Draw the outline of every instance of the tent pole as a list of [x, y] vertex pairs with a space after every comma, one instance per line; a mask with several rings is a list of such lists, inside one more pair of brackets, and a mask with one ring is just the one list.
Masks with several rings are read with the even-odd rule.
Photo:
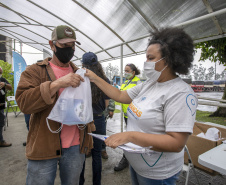
[[[120, 86], [122, 86], [123, 80], [123, 44], [121, 44], [120, 48], [121, 46], [121, 53], [120, 68]], [[122, 105], [121, 108], [121, 132], [123, 132], [123, 114]]]
[[221, 15], [226, 13], [226, 8], [219, 10], [212, 13], [207, 14], [193, 19], [183, 22], [174, 26], [175, 27], [183, 27], [187, 25], [189, 25], [193, 23], [199, 22], [206, 19], [211, 18], [215, 16]]
[[14, 52], [16, 49], [15, 43], [16, 41], [14, 38]]
[[20, 54], [22, 57], [22, 42], [20, 42]]

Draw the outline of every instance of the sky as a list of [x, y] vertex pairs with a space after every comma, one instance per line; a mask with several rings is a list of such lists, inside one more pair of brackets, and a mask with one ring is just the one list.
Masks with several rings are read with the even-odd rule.
[[[22, 49], [22, 55], [28, 65], [30, 65], [37, 62], [37, 60], [42, 60], [43, 58], [43, 53], [40, 51], [29, 46], [25, 44], [23, 44]], [[143, 70], [143, 66], [144, 62], [146, 59], [145, 54], [142, 54], [140, 55], [124, 58], [123, 61], [123, 69], [126, 64], [131, 63], [135, 64], [141, 72]], [[203, 67], [207, 68], [207, 69], [212, 66], [215, 68], [215, 63], [213, 63], [208, 60], [207, 60], [204, 62], [198, 62], [199, 59], [201, 54], [201, 50], [199, 50], [195, 55], [193, 63], [193, 65], [195, 64], [199, 65], [201, 63]], [[114, 60], [107, 62], [101, 63], [103, 67], [106, 67], [110, 62], [112, 66], [116, 66], [116, 64], [119, 68], [120, 70], [120, 59], [116, 60]], [[221, 74], [222, 72], [225, 68], [225, 66], [221, 65], [217, 64], [216, 63], [217, 73]], [[20, 48], [18, 43], [16, 46], [16, 50], [20, 51]], [[29, 54], [25, 52], [36, 53], [34, 54]]]

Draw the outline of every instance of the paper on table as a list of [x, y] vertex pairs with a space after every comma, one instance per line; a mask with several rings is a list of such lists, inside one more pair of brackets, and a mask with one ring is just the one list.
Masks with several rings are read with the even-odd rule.
[[[149, 149], [152, 147], [143, 147], [136, 145], [132, 143], [125, 143], [127, 144], [119, 145], [118, 148], [120, 148], [128, 152], [137, 153], [152, 153], [152, 150]], [[95, 134], [91, 133], [87, 133], [90, 135], [104, 141], [107, 137], [110, 137], [106, 135]]]

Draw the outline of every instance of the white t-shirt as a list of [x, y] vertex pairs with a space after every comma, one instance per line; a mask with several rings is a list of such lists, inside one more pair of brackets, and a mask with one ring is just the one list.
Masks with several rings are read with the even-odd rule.
[[[128, 120], [127, 131], [136, 131], [154, 134], [164, 134], [167, 132], [187, 132], [192, 133], [196, 115], [197, 99], [196, 95], [189, 85], [184, 82], [180, 77], [175, 78], [175, 79], [161, 83], [154, 83], [149, 79], [143, 83], [127, 90], [128, 94], [133, 101], [129, 106], [127, 110], [128, 116]], [[184, 150], [178, 153], [170, 152], [155, 152], [151, 154], [137, 154], [125, 152], [126, 158], [129, 160], [130, 164], [139, 175], [152, 179], [166, 179], [178, 173], [182, 168], [184, 160]]]

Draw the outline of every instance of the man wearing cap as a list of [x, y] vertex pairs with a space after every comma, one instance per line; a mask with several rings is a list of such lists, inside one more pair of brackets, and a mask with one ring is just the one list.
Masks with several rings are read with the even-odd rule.
[[11, 143], [7, 143], [3, 138], [3, 129], [5, 122], [4, 123], [5, 118], [4, 114], [5, 104], [5, 93], [6, 95], [5, 91], [8, 90], [12, 90], [12, 87], [10, 83], [9, 85], [9, 82], [4, 78], [2, 76], [3, 71], [1, 67], [0, 68], [0, 147], [8, 147], [12, 145]]
[[[68, 26], [61, 25], [55, 28], [52, 33], [52, 39], [48, 42], [53, 52], [53, 58], [48, 58], [42, 61], [32, 65], [24, 71], [21, 75], [20, 81], [17, 88], [16, 96], [16, 100], [22, 112], [26, 114], [31, 114], [29, 129], [26, 148], [26, 156], [28, 159], [26, 185], [54, 185], [54, 181], [56, 176], [57, 164], [59, 164], [61, 183], [64, 185], [79, 184], [79, 179], [86, 153], [92, 148], [92, 137], [86, 133], [96, 130], [93, 122], [88, 124], [84, 130], [79, 130], [77, 125], [71, 126], [64, 125], [60, 133], [54, 133], [50, 132], [47, 126], [46, 119], [50, 113], [63, 89], [70, 86], [76, 88], [85, 80], [79, 75], [74, 73], [78, 68], [70, 61], [74, 54], [75, 48], [75, 43], [80, 44], [76, 39], [75, 32]], [[56, 130], [60, 127], [61, 123], [49, 120], [49, 123], [52, 130]]]

